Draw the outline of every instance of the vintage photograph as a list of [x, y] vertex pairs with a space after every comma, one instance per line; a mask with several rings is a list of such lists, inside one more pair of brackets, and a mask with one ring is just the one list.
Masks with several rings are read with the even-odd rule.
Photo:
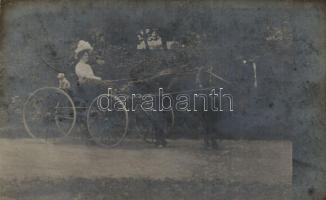
[[160, 0], [0, 0], [0, 200], [214, 200], [218, 199], [233, 200], [326, 200], [326, 1], [273, 0], [269, 1], [247, 0], [205, 0], [201, 1], [183, 0], [168, 1]]

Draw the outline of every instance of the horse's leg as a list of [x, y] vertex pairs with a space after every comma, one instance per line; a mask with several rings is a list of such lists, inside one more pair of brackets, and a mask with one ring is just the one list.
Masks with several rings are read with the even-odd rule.
[[203, 125], [204, 130], [203, 133], [203, 137], [204, 147], [206, 148], [210, 148], [210, 139], [209, 132], [210, 134], [209, 122], [207, 116], [208, 115], [204, 112], [202, 112], [201, 118]]
[[216, 118], [211, 117], [213, 118], [210, 118], [208, 126], [208, 134], [209, 140], [211, 144], [211, 146], [213, 149], [217, 149], [218, 147], [218, 145], [216, 140], [217, 136], [216, 138], [217, 131], [215, 126], [215, 122], [214, 119]]
[[217, 149], [218, 147], [218, 145], [216, 139], [216, 133], [213, 131], [215, 130], [214, 127], [210, 135], [211, 146], [213, 149]]
[[160, 128], [156, 126], [154, 128], [155, 144], [156, 146], [161, 147], [161, 146], [165, 147], [167, 144], [165, 137], [164, 131]]
[[205, 127], [204, 126], [204, 131], [203, 138], [205, 147], [208, 148], [210, 147], [209, 136], [209, 129], [206, 121], [204, 125]]
[[155, 142], [156, 146], [161, 147], [161, 146], [164, 147], [167, 145], [165, 132], [164, 129], [164, 122], [163, 124], [161, 120], [160, 122], [160, 117], [159, 119], [157, 115], [155, 119], [154, 117], [152, 120], [154, 132]]
[[205, 130], [204, 131], [204, 143], [206, 147], [216, 149], [218, 148], [218, 145], [216, 139], [216, 131], [214, 117], [215, 116], [210, 113], [203, 113], [203, 118]]

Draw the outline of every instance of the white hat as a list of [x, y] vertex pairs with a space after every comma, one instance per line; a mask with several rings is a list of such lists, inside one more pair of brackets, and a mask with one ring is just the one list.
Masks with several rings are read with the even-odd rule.
[[63, 73], [58, 73], [57, 78], [60, 79], [66, 76], [65, 75], [64, 73]]
[[92, 51], [93, 49], [93, 48], [90, 44], [90, 43], [83, 40], [80, 40], [78, 43], [77, 48], [75, 50], [75, 56], [77, 56], [79, 52], [86, 50], [88, 50]]

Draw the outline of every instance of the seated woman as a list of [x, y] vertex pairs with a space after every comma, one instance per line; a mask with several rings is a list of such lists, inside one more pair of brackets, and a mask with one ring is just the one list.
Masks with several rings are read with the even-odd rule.
[[92, 99], [106, 91], [104, 86], [103, 88], [102, 78], [98, 76], [95, 75], [93, 70], [92, 68], [88, 63], [89, 59], [89, 55], [93, 50], [92, 46], [87, 42], [82, 40], [80, 40], [75, 51], [75, 57], [78, 61], [75, 67], [75, 72], [78, 78], [78, 86], [80, 86], [78, 89], [78, 93], [83, 97], [79, 97], [84, 99], [87, 101], [91, 101]]
[[89, 53], [94, 50], [93, 49], [91, 45], [87, 42], [82, 40], [80, 41], [79, 42], [77, 48], [75, 51], [75, 56], [77, 60], [78, 58], [78, 62], [75, 67], [75, 72], [78, 77], [78, 82], [81, 84], [87, 81], [88, 80], [94, 79], [95, 80], [101, 80], [101, 77], [95, 76], [95, 75], [92, 68], [88, 63], [89, 59]]

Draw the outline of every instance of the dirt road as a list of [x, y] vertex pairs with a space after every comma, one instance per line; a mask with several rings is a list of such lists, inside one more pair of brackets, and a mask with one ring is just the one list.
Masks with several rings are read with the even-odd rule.
[[185, 140], [171, 141], [169, 147], [164, 149], [157, 149], [140, 142], [131, 145], [125, 144], [124, 146], [112, 149], [106, 149], [95, 146], [90, 146], [79, 144], [72, 144], [67, 142], [49, 143], [33, 139], [0, 139], [0, 177], [3, 179], [20, 179], [37, 177], [58, 178], [76, 177], [85, 178], [101, 178], [105, 177], [114, 178], [146, 178], [162, 180], [167, 178], [175, 180], [191, 180], [195, 179], [212, 180], [223, 180], [229, 182], [236, 182], [253, 183], [257, 182], [267, 184], [283, 184], [290, 185], [292, 177], [292, 147], [289, 142], [277, 141], [221, 141], [219, 150], [202, 150], [200, 141]]

